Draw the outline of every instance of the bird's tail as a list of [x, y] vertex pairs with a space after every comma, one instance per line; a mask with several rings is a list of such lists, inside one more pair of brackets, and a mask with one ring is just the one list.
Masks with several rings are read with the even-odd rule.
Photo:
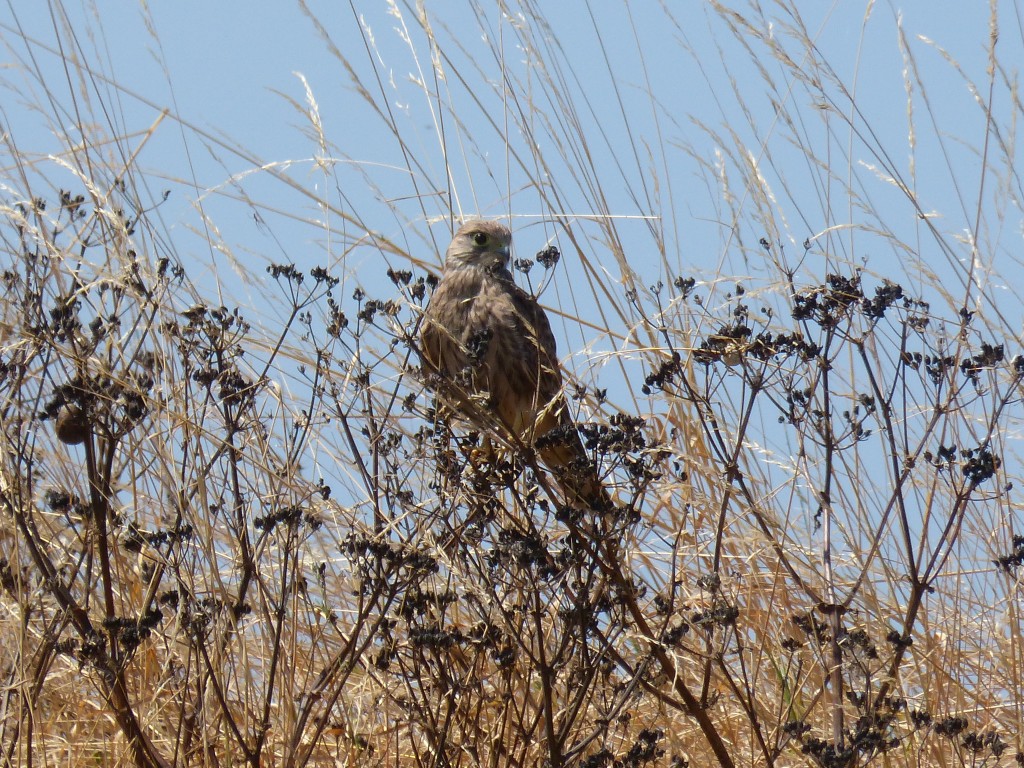
[[602, 513], [609, 512], [615, 507], [612, 498], [598, 474], [596, 465], [586, 450], [573, 425], [567, 425], [551, 431], [538, 439], [535, 446], [541, 460], [552, 472], [569, 506], [581, 509], [589, 509]]
[[603, 514], [613, 510], [613, 501], [607, 489], [593, 467], [581, 471], [575, 470], [570, 466], [558, 468], [555, 474], [567, 502], [570, 506], [593, 510]]

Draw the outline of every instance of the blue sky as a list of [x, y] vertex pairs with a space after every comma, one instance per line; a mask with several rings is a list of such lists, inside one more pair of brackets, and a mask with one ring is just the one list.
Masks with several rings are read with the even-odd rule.
[[[76, 140], [73, 112], [105, 136], [127, 135], [119, 151], [136, 150], [144, 182], [136, 204], [150, 207], [169, 189], [171, 198], [157, 209], [170, 250], [197, 267], [201, 287], [224, 302], [275, 314], [259, 276], [270, 261], [329, 266], [351, 286], [382, 284], [383, 264], [436, 269], [450, 230], [449, 213], [512, 215], [519, 257], [557, 241], [566, 257], [543, 286], [542, 302], [571, 309], [586, 322], [556, 324], [563, 350], [579, 354], [577, 369], [593, 362], [591, 353], [623, 344], [593, 330], [626, 322], [621, 293], [689, 273], [708, 281], [770, 281], [773, 268], [756, 242], [766, 235], [809, 284], [837, 263], [863, 265], [876, 283], [887, 277], [927, 293], [958, 284], [954, 264], [969, 252], [949, 246], [980, 222], [985, 262], [999, 273], [1007, 329], [1020, 329], [1020, 217], [1015, 172], [980, 173], [987, 122], [967, 84], [974, 81], [987, 101], [988, 6], [981, 3], [802, 2], [767, 6], [762, 18], [744, 1], [729, 5], [752, 22], [751, 29], [737, 35], [732, 14], [703, 2], [573, 3], [518, 5], [504, 18], [493, 3], [428, 3], [428, 21], [439, 47], [433, 50], [410, 4], [364, 3], [161, 3], [109, 5], [91, 2], [8, 4], [0, 13], [4, 94], [0, 118], [20, 151], [53, 187], [73, 183], [46, 155], [61, 152], [61, 130]], [[1021, 22], [1014, 8], [1002, 7], [997, 55], [1009, 78], [1022, 56]], [[997, 121], [1009, 132], [1015, 108], [999, 73], [992, 98]], [[759, 206], [749, 187], [748, 158], [772, 192], [771, 211]], [[915, 189], [920, 211], [888, 177], [894, 170]], [[594, 275], [622, 287], [613, 303], [594, 286]], [[594, 215], [617, 216], [614, 238], [586, 218]], [[803, 79], [823, 83], [833, 102], [830, 112]], [[574, 240], [551, 221], [559, 215], [579, 225]], [[88, 77], [66, 67], [57, 51], [88, 66]], [[776, 42], [794, 62], [790, 72], [769, 51]], [[326, 147], [311, 126], [310, 99], [315, 101]], [[813, 46], [794, 41], [786, 26], [802, 26]], [[353, 77], [367, 89], [374, 106], [357, 92]], [[366, 231], [395, 243], [383, 250]], [[916, 260], [892, 243], [897, 239], [912, 247]], [[802, 243], [810, 237], [814, 248], [802, 259]], [[7, 199], [25, 192], [14, 183]]]
[[[62, 4], [86, 61], [124, 88], [110, 99], [124, 131], [146, 131], [163, 107], [193, 127], [246, 149], [251, 157], [242, 159], [223, 149], [205, 150], [202, 137], [167, 120], [157, 130], [140, 159], [142, 166], [187, 184], [167, 209], [172, 225], [189, 217], [187, 183], [209, 189], [260, 162], [308, 159], [316, 149], [306, 133], [309, 124], [288, 100], [304, 105], [303, 75], [317, 100], [327, 137], [353, 161], [376, 165], [371, 172], [385, 194], [409, 192], [400, 149], [352, 88], [349, 76], [296, 3], [182, 3], [135, 6], [68, 2]], [[623, 186], [609, 150], [595, 130], [598, 123], [624, 164], [633, 159], [621, 150], [634, 138], [657, 147], [683, 201], [674, 208], [680, 238], [699, 234], [709, 192], [686, 157], [664, 146], [683, 142], [710, 157], [714, 144], [689, 122], [692, 117], [712, 126], [745, 124], [730, 93], [727, 66], [757, 119], [762, 136], [740, 133], [754, 150], [761, 141], [786, 143], [773, 123], [759, 78], [720, 16], [702, 2], [679, 2], [670, 21], [655, 3], [606, 2], [551, 4], [545, 9], [550, 41], [581, 83], [570, 86], [606, 114], [584, 126], [592, 134], [597, 167], [617, 214], [644, 214], [615, 188]], [[923, 34], [950, 51], [972, 77], [983, 83], [988, 16], [985, 4], [876, 3], [866, 24], [864, 3], [796, 3], [817, 46], [848, 86], [856, 85], [858, 105], [898, 162], [906, 168], [906, 105], [896, 27], [898, 14], [936, 91], [930, 95], [944, 135], [968, 142], [980, 142], [983, 126], [961, 83], [936, 52], [913, 38]], [[414, 143], [412, 147], [441, 180], [443, 162], [425, 98], [408, 80], [418, 67], [429, 70], [429, 53], [410, 9], [400, 6], [420, 61], [400, 39], [399, 23], [383, 2], [345, 3], [313, 2], [308, 9], [369, 83], [373, 66], [384, 79], [384, 91]], [[0, 15], [4, 24], [6, 79], [14, 88], [37, 77], [18, 70], [38, 66], [58, 101], [68, 105], [70, 94], [59, 59], [45, 50], [55, 48], [55, 3], [9, 5]], [[455, 164], [465, 212], [539, 214], [538, 204], [522, 194], [510, 204], [501, 199], [507, 178], [500, 135], [475, 127], [476, 109], [453, 85], [455, 107], [469, 135], [477, 134], [487, 159]], [[500, 78], [500, 69], [481, 41], [481, 23], [503, 36], [507, 68], [517, 72], [523, 59], [510, 26], [489, 3], [478, 18], [466, 3], [446, 2], [428, 5], [441, 40], [454, 40], [480, 62], [479, 80]], [[4, 122], [16, 128], [19, 144], [29, 150], [49, 145], [38, 118], [24, 112], [24, 101], [44, 103], [38, 81], [34, 93], [7, 93]], [[1019, 60], [1021, 37], [1010, 12], [1004, 11], [1001, 50], [1005, 63]], [[369, 224], [388, 236], [398, 235], [403, 223], [365, 215]], [[627, 187], [639, 188], [643, 171], [635, 162], [626, 175]], [[622, 98], [632, 120], [628, 134], [613, 101]], [[266, 189], [267, 205], [289, 199], [283, 191]], [[656, 127], [648, 87], [660, 104], [662, 125]], [[379, 49], [369, 53], [357, 16]], [[796, 108], [813, 123], [813, 106], [804, 103]], [[297, 166], [293, 175], [304, 184], [312, 179]], [[935, 206], [953, 208], [952, 203], [936, 193]], [[815, 211], [808, 211], [808, 229], [816, 231]], [[620, 92], [611, 90], [609, 71], [614, 72]], [[821, 132], [812, 123], [808, 135], [813, 141]], [[970, 151], [960, 162], [970, 171]], [[928, 163], [918, 161], [919, 172], [928, 173]]]

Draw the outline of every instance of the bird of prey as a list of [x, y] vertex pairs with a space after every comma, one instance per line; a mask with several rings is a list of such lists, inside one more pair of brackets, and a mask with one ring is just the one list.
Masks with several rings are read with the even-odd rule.
[[504, 443], [533, 449], [560, 486], [566, 505], [606, 512], [613, 504], [582, 442], [566, 403], [554, 336], [548, 318], [536, 299], [515, 284], [509, 266], [512, 232], [497, 221], [475, 220], [460, 226], [446, 252], [443, 274], [424, 312], [420, 333], [421, 353], [428, 378], [444, 406], [476, 426], [486, 435], [497, 434]]

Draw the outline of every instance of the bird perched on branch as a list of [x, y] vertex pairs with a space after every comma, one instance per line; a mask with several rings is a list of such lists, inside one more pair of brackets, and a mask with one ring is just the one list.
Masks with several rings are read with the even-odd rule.
[[570, 506], [605, 511], [613, 504], [580, 438], [566, 402], [553, 333], [546, 314], [534, 298], [515, 284], [509, 269], [511, 231], [496, 221], [470, 221], [459, 228], [446, 252], [443, 275], [425, 310], [420, 332], [421, 352], [427, 373], [443, 404], [490, 436], [495, 434], [513, 447], [532, 448], [551, 472]]

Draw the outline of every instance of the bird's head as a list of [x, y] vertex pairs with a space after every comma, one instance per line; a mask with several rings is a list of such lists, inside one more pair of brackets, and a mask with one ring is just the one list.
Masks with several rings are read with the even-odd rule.
[[464, 224], [459, 228], [446, 252], [445, 271], [465, 266], [471, 266], [489, 269], [506, 269], [509, 263], [512, 234], [506, 226], [496, 221], [474, 220]]

